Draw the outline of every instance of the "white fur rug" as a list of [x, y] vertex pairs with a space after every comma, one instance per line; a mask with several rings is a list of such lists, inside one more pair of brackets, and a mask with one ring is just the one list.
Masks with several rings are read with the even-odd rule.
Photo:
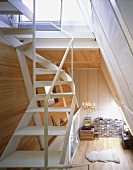
[[86, 155], [86, 159], [87, 159], [91, 162], [97, 162], [95, 161], [106, 162], [104, 163], [108, 162], [111, 162], [120, 163], [120, 161], [117, 150], [115, 149], [107, 149], [109, 150], [94, 151], [90, 152], [87, 154]]

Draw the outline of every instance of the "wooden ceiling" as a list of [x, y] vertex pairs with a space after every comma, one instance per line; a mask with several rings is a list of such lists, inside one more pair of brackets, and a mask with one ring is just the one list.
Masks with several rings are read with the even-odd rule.
[[[74, 49], [74, 68], [100, 68], [101, 61], [100, 60], [100, 50], [98, 49]], [[65, 52], [65, 50], [55, 50], [51, 49], [50, 51], [50, 49], [46, 50], [42, 49], [37, 49], [37, 53], [44, 57], [45, 58], [51, 61], [57, 65], [59, 65]], [[64, 67], [71, 67], [71, 49], [68, 53], [66, 60], [64, 64]]]

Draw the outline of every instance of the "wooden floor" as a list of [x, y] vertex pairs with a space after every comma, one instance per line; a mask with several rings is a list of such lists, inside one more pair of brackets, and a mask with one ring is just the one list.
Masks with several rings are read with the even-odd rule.
[[[88, 152], [96, 150], [97, 151], [101, 150], [106, 149], [116, 148], [119, 154], [120, 162], [120, 164], [115, 163], [111, 162], [106, 163], [98, 162], [93, 163], [89, 163], [89, 170], [133, 170], [133, 150], [124, 150], [122, 147], [122, 143], [121, 138], [99, 138], [98, 140], [88, 141], [82, 141], [80, 142], [76, 152], [74, 156], [73, 161], [72, 163], [75, 164], [88, 163], [88, 160], [85, 159], [85, 156]], [[88, 169], [87, 165], [86, 167], [74, 168], [72, 169], [75, 170], [88, 170]]]

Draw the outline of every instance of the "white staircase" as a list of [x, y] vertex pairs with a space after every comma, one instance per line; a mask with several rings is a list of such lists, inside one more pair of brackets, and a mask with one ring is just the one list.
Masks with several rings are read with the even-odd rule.
[[[49, 61], [40, 56], [41, 55], [36, 54], [37, 61], [39, 61], [35, 63], [39, 63], [41, 67], [45, 65], [45, 68], [35, 68], [35, 72], [34, 73], [36, 78], [36, 75], [55, 74], [54, 80], [52, 81], [35, 81], [35, 88], [49, 86], [51, 86], [67, 84], [71, 87], [71, 91], [66, 93], [60, 93], [40, 94], [36, 94], [31, 101], [24, 115], [12, 137], [1, 158], [0, 163], [0, 168], [4, 168], [33, 167], [41, 167], [41, 168], [45, 167], [45, 169], [49, 168], [49, 167], [53, 168], [61, 165], [64, 164], [67, 147], [72, 120], [73, 115], [74, 111], [75, 101], [74, 97], [75, 93], [75, 89], [74, 84], [70, 76], [58, 67], [53, 64]], [[44, 151], [16, 151], [19, 144], [23, 136], [44, 136], [45, 145], [44, 146]], [[66, 126], [47, 126], [48, 122], [48, 114], [49, 112], [53, 112], [58, 114], [60, 112], [70, 112], [70, 118], [68, 121], [68, 125]], [[71, 107], [48, 107], [48, 103], [44, 105], [46, 107], [38, 107], [36, 103], [38, 101], [44, 101], [44, 103], [48, 102], [48, 99], [46, 102], [46, 98], [58, 98], [69, 97], [71, 96], [72, 98], [72, 102], [73, 100]], [[55, 151], [51, 152], [53, 151], [48, 152], [48, 138], [49, 134], [51, 136], [64, 136], [65, 140], [64, 141], [64, 145], [62, 151], [63, 152]], [[36, 112], [44, 112], [44, 122], [45, 120], [44, 126], [28, 126], [29, 123], [32, 117]], [[31, 53], [31, 49], [29, 51], [29, 47], [31, 48], [31, 44], [27, 43], [29, 44], [25, 44], [18, 47], [17, 50], [19, 50], [28, 56], [29, 55], [31, 59], [32, 58]], [[61, 81], [57, 80], [60, 76], [61, 80]], [[46, 159], [47, 160], [45, 165], [44, 163]]]
[[[1, 157], [0, 162], [0, 168], [31, 168], [29, 167], [36, 168], [44, 168], [44, 170], [51, 169], [59, 169], [76, 167], [77, 165], [65, 164], [64, 165], [67, 150], [69, 137], [75, 105], [75, 86], [72, 79], [62, 68], [68, 52], [72, 42], [73, 42], [72, 36], [68, 46], [62, 60], [60, 66], [58, 67], [38, 54], [36, 52], [33, 58], [33, 54], [35, 50], [32, 42], [26, 44], [22, 44], [19, 40], [14, 37], [14, 35], [19, 34], [32, 34], [35, 30], [30, 29], [18, 28], [0, 28], [1, 34], [3, 38], [7, 41], [13, 46], [15, 47], [18, 53], [22, 53], [28, 57], [33, 60], [33, 73], [34, 85], [33, 89], [34, 91], [34, 95], [22, 118], [11, 139]], [[17, 149], [19, 144], [23, 136], [43, 136], [44, 144], [44, 150], [34, 151], [18, 151]], [[23, 14], [30, 18], [31, 14], [29, 16], [29, 10], [28, 13], [25, 6], [23, 11], [20, 6], [21, 1], [17, 0], [3, 0], [0, 4], [0, 13], [3, 14]], [[48, 126], [48, 116], [49, 112], [53, 112], [58, 114], [59, 112], [68, 113], [69, 111], [69, 118], [67, 126]], [[61, 151], [48, 151], [48, 136], [64, 136], [64, 141], [63, 146]], [[64, 107], [64, 104], [60, 107], [52, 107], [48, 106], [48, 100], [51, 98], [64, 98], [71, 96], [72, 102], [70, 107]], [[40, 126], [29, 126], [29, 123], [32, 117], [38, 112], [40, 113], [44, 113], [44, 125]], [[69, 84], [71, 90], [70, 92], [60, 93], [51, 93], [56, 84], [60, 86], [65, 84]], [[54, 75], [53, 81], [47, 81], [43, 80], [41, 81], [37, 81], [37, 76], [40, 75], [44, 77], [49, 74], [50, 75]], [[50, 86], [50, 90], [49, 90], [48, 94], [42, 93], [44, 94], [37, 94], [36, 91], [37, 88], [43, 88], [46, 86]], [[43, 102], [45, 106], [38, 107], [37, 103], [38, 101]], [[4, 8], [8, 2], [9, 8]], [[87, 165], [85, 164], [80, 166]]]
[[[72, 118], [74, 111], [74, 98], [75, 90], [73, 82], [69, 75], [66, 74], [65, 71], [61, 70], [61, 65], [60, 69], [49, 61], [43, 58], [43, 57], [36, 53], [35, 62], [34, 74], [35, 80], [34, 89], [38, 88], [48, 86], [53, 86], [58, 85], [69, 84], [72, 88], [72, 92], [62, 93], [37, 94], [35, 94], [21, 120], [17, 128], [12, 137], [3, 154], [0, 161], [0, 168], [7, 168], [30, 167], [38, 167], [47, 169], [49, 167], [57, 167], [62, 165], [60, 164], [64, 164], [64, 160], [67, 148], [68, 141]], [[17, 151], [17, 148], [23, 136], [44, 136], [45, 145], [44, 146], [44, 151]], [[44, 107], [38, 107], [36, 103], [38, 101], [42, 101], [49, 102], [45, 101], [47, 96], [50, 98], [59, 98], [71, 96], [73, 97], [73, 106], [69, 107], [48, 107], [48, 104]], [[48, 120], [47, 118], [49, 112], [53, 112], [58, 114], [60, 112], [70, 112], [69, 126], [47, 126]], [[60, 136], [60, 135], [65, 137], [65, 141], [62, 153], [58, 151], [48, 152], [48, 135], [53, 136]], [[2, 32], [5, 39], [10, 43], [9, 39], [12, 39], [12, 35], [25, 34], [33, 34], [33, 30], [25, 28], [0, 28], [1, 32]], [[31, 119], [36, 112], [44, 112], [45, 116], [44, 115], [45, 122], [47, 122], [44, 126], [28, 126]], [[32, 42], [25, 44], [18, 43], [20, 45], [16, 47], [16, 49], [28, 56], [31, 59], [33, 59], [33, 44]], [[55, 74], [56, 79], [54, 79], [54, 85], [52, 81], [36, 81], [36, 75], [44, 75], [46, 74]], [[11, 13], [20, 14], [20, 12], [15, 9], [13, 7], [10, 12], [6, 9], [5, 13]], [[11, 6], [13, 1], [4, 1], [1, 5], [7, 4]], [[36, 68], [36, 63], [39, 63], [41, 67], [43, 66], [44, 68]], [[59, 76], [62, 80], [60, 81], [56, 81]], [[14, 46], [14, 42], [10, 44]], [[58, 71], [58, 76], [57, 74]]]
[[[54, 93], [50, 94], [49, 98], [60, 98], [65, 97], [72, 96], [73, 100], [73, 105], [70, 106], [72, 107], [63, 107], [65, 106], [59, 107], [37, 107], [36, 102], [39, 101], [44, 101], [48, 94], [36, 94], [31, 101], [22, 119], [12, 137], [10, 141], [1, 158], [0, 165], [0, 167], [4, 168], [29, 167], [44, 167], [44, 152], [47, 150], [41, 151], [16, 151], [17, 148], [23, 136], [44, 136], [44, 141], [46, 138], [46, 142], [48, 146], [48, 139], [47, 135], [58, 136], [65, 136], [65, 141], [68, 143], [70, 128], [72, 126], [52, 126], [54, 127], [50, 126], [45, 127], [47, 132], [47, 134], [44, 133], [44, 126], [28, 126], [29, 122], [34, 114], [34, 113], [39, 112], [44, 112], [45, 116], [44, 118], [47, 123], [49, 121], [45, 119], [48, 117], [48, 112], [57, 112], [57, 114], [60, 112], [70, 112], [70, 116], [69, 123], [71, 125], [73, 115], [74, 111], [74, 97], [75, 91], [74, 84], [71, 78], [65, 72], [61, 70], [61, 72], [60, 76], [62, 79], [62, 81], [55, 81], [55, 85], [57, 85], [68, 84], [72, 86], [72, 91], [67, 93]], [[64, 146], [65, 150], [64, 149], [63, 153], [54, 151], [55, 152], [47, 152], [48, 162], [48, 163], [47, 167], [60, 164], [61, 156], [62, 155], [60, 154], [65, 155], [67, 147]], [[43, 74], [45, 77], [45, 73], [48, 74], [56, 74], [59, 69], [59, 68], [50, 62], [47, 61], [45, 65], [45, 59], [41, 58], [41, 63], [47, 67], [53, 66], [52, 69], [48, 69], [36, 68], [35, 75]], [[51, 86], [53, 82], [51, 81], [36, 81], [35, 86], [35, 88], [49, 86]], [[64, 159], [62, 163], [63, 165], [64, 161]], [[53, 67], [57, 69], [53, 69], [53, 68]]]

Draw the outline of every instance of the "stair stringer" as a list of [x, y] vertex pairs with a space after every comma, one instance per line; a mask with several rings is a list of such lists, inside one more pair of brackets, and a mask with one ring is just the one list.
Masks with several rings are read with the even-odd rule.
[[[10, 154], [16, 150], [22, 138], [22, 136], [12, 136], [8, 144], [1, 157], [0, 161], [2, 161], [4, 159]], [[31, 119], [34, 113], [30, 113], [26, 111], [33, 105], [34, 99], [32, 99], [32, 100], [23, 116], [14, 133], [18, 131], [20, 129], [26, 126], [27, 126]]]
[[[0, 31], [0, 35], [12, 46], [16, 48], [16, 46], [21, 46], [24, 44], [21, 42], [12, 35], [4, 35], [2, 31]], [[33, 95], [28, 92], [29, 90], [28, 91], [29, 87], [31, 90], [33, 87], [32, 88], [32, 83], [29, 83], [28, 88], [26, 84], [27, 82], [25, 79], [24, 74], [26, 73], [23, 73], [23, 66], [21, 66], [21, 63], [20, 64], [20, 66], [22, 73], [24, 81], [26, 81], [25, 85], [27, 93], [28, 98], [29, 100], [29, 104], [33, 97]], [[34, 115], [33, 113], [33, 117], [35, 124], [35, 125], [40, 126], [42, 126], [42, 124], [41, 120], [40, 115], [39, 113], [35, 113]], [[27, 65], [25, 58], [25, 55], [20, 55], [25, 53], [22, 53], [22, 51], [17, 50], [18, 58], [19, 62], [21, 62], [26, 63]], [[39, 140], [41, 148], [43, 149], [44, 147], [44, 140], [42, 136], [39, 136]], [[3, 151], [4, 156], [1, 156], [1, 160], [2, 159], [6, 156], [4, 155], [8, 155], [6, 151], [6, 149], [5, 149], [4, 153]], [[30, 77], [29, 72], [27, 72], [26, 77], [27, 78], [28, 74], [30, 79]], [[26, 65], [24, 67], [25, 67], [24, 70], [27, 68], [28, 69]], [[12, 138], [9, 140], [11, 141], [14, 139]], [[31, 78], [30, 80], [27, 80], [30, 82], [31, 82]], [[10, 145], [8, 144], [6, 148], [8, 147]], [[17, 145], [17, 143], [15, 147], [19, 146]], [[13, 144], [15, 144], [14, 141]]]

